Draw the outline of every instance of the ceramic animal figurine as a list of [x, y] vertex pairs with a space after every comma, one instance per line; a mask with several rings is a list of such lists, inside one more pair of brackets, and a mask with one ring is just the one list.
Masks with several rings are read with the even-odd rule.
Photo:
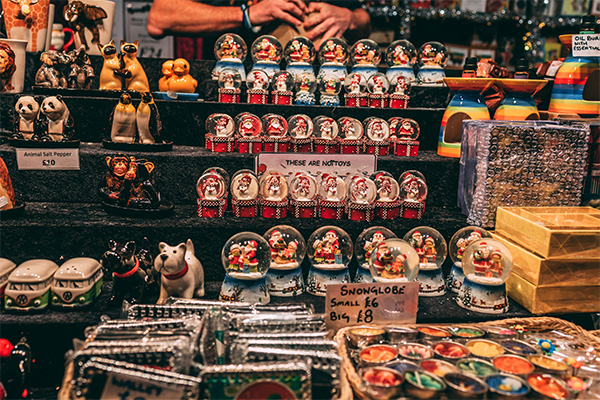
[[67, 80], [58, 68], [59, 65], [67, 65], [71, 60], [69, 56], [63, 52], [55, 50], [49, 50], [42, 53], [40, 58], [42, 65], [38, 70], [35, 76], [35, 85], [38, 86], [56, 88], [67, 88]]
[[67, 106], [62, 99], [61, 95], [46, 97], [43, 101], [40, 108], [41, 115], [39, 117], [39, 140], [46, 141], [50, 140], [55, 141], [67, 141], [72, 139], [74, 132], [74, 121]]
[[85, 29], [87, 28], [92, 34], [92, 44], [100, 44], [100, 35], [98, 26], [102, 24], [102, 20], [107, 18], [108, 15], [104, 9], [100, 7], [87, 4], [81, 1], [76, 0], [64, 6], [63, 11], [63, 16], [70, 26], [79, 36], [81, 43], [85, 48], [86, 51], [90, 49], [85, 37]]
[[166, 60], [162, 65], [162, 71], [163, 77], [160, 78], [158, 83], [159, 91], [163, 92], [167, 92], [169, 89], [168, 83], [169, 79], [173, 76], [173, 69], [174, 61], [172, 60]]
[[[16, 198], [8, 170], [2, 158], [0, 158], [0, 210], [6, 210], [11, 209], [15, 206]], [[4, 284], [0, 283], [0, 300], [3, 295]], [[2, 271], [2, 275], [4, 275], [4, 269], [0, 267], [0, 271]]]
[[138, 47], [138, 39], [132, 43], [129, 43], [121, 40], [122, 75], [125, 79], [125, 89], [142, 92], [150, 92], [147, 76], [137, 57]]
[[158, 109], [150, 92], [142, 92], [142, 100], [137, 109], [136, 115], [137, 133], [138, 131], [137, 141], [144, 144], [153, 143], [162, 143], [161, 135], [162, 129], [162, 125]]
[[24, 40], [28, 41], [26, 51], [36, 52], [43, 51], [45, 42], [48, 25], [49, 6], [50, 0], [2, 0], [3, 18], [8, 38]]
[[167, 82], [168, 87], [169, 91], [173, 92], [188, 93], [194, 93], [198, 84], [197, 80], [192, 77], [189, 73], [190, 69], [190, 66], [188, 61], [182, 58], [179, 58], [173, 61], [173, 75]]
[[127, 92], [123, 92], [120, 97], [119, 102], [114, 109], [110, 117], [111, 125], [111, 141], [119, 143], [134, 143], [135, 141], [137, 132], [136, 127], [136, 110], [132, 103], [131, 95]]
[[32, 96], [21, 96], [15, 105], [15, 109], [16, 113], [14, 121], [14, 132], [11, 138], [20, 139], [24, 139], [31, 140], [36, 132], [40, 107], [38, 101]]
[[136, 158], [122, 154], [113, 157], [107, 156], [105, 160], [108, 170], [103, 178], [100, 188], [100, 192], [103, 196], [105, 201], [114, 202], [117, 200], [127, 172], [130, 164]]
[[170, 246], [163, 242], [159, 243], [159, 254], [154, 261], [154, 266], [155, 270], [162, 274], [160, 289], [160, 294], [157, 304], [164, 304], [169, 296], [176, 296], [184, 298], [191, 298], [195, 295], [199, 297], [203, 297], [205, 293], [204, 286], [204, 272], [200, 261], [196, 258], [193, 244], [190, 238], [186, 243], [181, 243], [176, 246]]
[[14, 73], [16, 69], [15, 60], [15, 54], [11, 47], [5, 42], [0, 42], [0, 92], [4, 92], [9, 91], [14, 89], [12, 82], [12, 78]]
[[67, 79], [69, 88], [91, 89], [91, 85], [95, 75], [93, 68], [92, 68], [90, 60], [83, 45], [79, 49], [69, 52], [69, 56], [71, 60], [70, 71]]
[[112, 306], [116, 307], [121, 305], [124, 300], [134, 303], [141, 300], [149, 280], [147, 271], [151, 270], [152, 266], [152, 257], [149, 253], [149, 251], [142, 248], [138, 250], [134, 241], [130, 241], [122, 245], [111, 239], [108, 244], [108, 249], [102, 256], [100, 261], [104, 269], [113, 276], [113, 286], [109, 303]]
[[117, 53], [117, 49], [113, 40], [105, 45], [97, 44], [104, 61], [100, 76], [99, 87], [100, 90], [121, 90], [123, 85], [122, 80], [119, 74], [121, 69], [121, 61]]
[[160, 201], [160, 195], [156, 187], [156, 183], [154, 177], [154, 164], [144, 159], [136, 159], [132, 156], [127, 173], [125, 173], [123, 182], [117, 200], [117, 205], [124, 207], [140, 209], [155, 209], [159, 207]]

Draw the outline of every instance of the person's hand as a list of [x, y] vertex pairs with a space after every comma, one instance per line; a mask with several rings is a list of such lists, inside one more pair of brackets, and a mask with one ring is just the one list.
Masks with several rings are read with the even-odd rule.
[[253, 25], [262, 25], [277, 20], [283, 21], [295, 26], [300, 26], [308, 10], [308, 8], [304, 2], [300, 0], [262, 0], [248, 8], [250, 20]]
[[[323, 40], [332, 37], [340, 37], [351, 27], [353, 19], [353, 12], [347, 8], [334, 6], [328, 3], [316, 2], [311, 2], [308, 6], [308, 12], [313, 14], [304, 21], [304, 28], [308, 31], [306, 36], [312, 40], [318, 37], [322, 36]], [[316, 48], [320, 46], [320, 42], [315, 44]]]

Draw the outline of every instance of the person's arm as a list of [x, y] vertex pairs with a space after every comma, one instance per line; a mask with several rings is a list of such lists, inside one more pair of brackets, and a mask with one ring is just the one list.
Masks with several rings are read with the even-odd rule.
[[[243, 12], [239, 7], [213, 6], [190, 0], [154, 0], [149, 14], [147, 28], [149, 34], [154, 37], [161, 37], [171, 33], [194, 34], [201, 34], [219, 32], [223, 32], [241, 27], [243, 23]], [[247, 9], [251, 24], [256, 26], [265, 24], [274, 20], [281, 20], [294, 25], [300, 25], [308, 8], [301, 0], [261, 0]]]
[[[336, 6], [322, 2], [311, 2], [308, 7], [309, 13], [315, 13], [304, 21], [304, 27], [308, 30], [307, 37], [312, 40], [320, 36], [324, 39], [331, 37], [340, 37], [345, 34], [351, 40], [367, 37], [371, 31], [371, 22], [370, 17], [364, 9], [360, 8], [353, 10], [343, 7]], [[321, 43], [316, 43], [317, 48]]]

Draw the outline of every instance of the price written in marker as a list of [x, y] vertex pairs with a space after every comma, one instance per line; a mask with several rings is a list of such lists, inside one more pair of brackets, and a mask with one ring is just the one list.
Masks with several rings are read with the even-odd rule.
[[393, 283], [370, 283], [348, 284], [330, 284], [327, 288], [325, 317], [328, 327], [336, 330], [345, 326], [365, 324], [399, 324], [416, 322], [419, 286], [417, 282], [397, 282]]
[[29, 148], [25, 149], [16, 149], [18, 169], [21, 170], [80, 170], [80, 164], [79, 149], [36, 149]]

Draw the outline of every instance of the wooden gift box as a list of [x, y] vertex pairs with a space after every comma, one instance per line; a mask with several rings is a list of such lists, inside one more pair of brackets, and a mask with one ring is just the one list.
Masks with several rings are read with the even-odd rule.
[[600, 210], [590, 207], [498, 207], [496, 223], [496, 232], [506, 238], [537, 254], [546, 259], [554, 258], [587, 259], [599, 257], [600, 239]]

